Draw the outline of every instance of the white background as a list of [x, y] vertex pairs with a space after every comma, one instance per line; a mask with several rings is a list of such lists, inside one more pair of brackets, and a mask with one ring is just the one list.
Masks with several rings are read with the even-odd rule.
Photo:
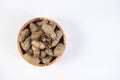
[[[0, 80], [120, 80], [120, 0], [0, 0]], [[65, 33], [67, 40], [67, 44], [66, 49], [63, 55], [59, 61], [54, 64], [47, 67], [37, 67], [30, 64], [25, 61], [20, 55], [17, 48], [17, 39], [18, 33], [21, 27], [24, 23], [30, 19], [34, 18], [36, 17], [45, 17], [50, 18], [54, 20], [61, 25]]]

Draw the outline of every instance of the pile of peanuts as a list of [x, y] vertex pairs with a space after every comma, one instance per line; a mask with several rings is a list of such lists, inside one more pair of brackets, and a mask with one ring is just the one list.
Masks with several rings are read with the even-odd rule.
[[64, 35], [63, 37], [64, 33], [63, 32], [54, 21], [44, 20], [40, 20], [38, 21], [32, 22], [25, 27], [20, 34], [19, 39], [20, 48], [21, 48], [23, 55], [24, 59], [33, 64], [44, 64], [46, 65], [50, 63], [56, 59], [58, 57], [62, 55], [65, 47], [64, 40]]

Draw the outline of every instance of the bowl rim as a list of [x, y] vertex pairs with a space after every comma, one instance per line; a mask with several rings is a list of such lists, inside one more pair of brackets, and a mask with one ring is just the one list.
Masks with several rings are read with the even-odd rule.
[[[29, 20], [25, 23], [24, 24], [20, 29], [18, 34], [17, 41], [18, 50], [20, 54], [24, 59], [24, 60], [33, 65], [41, 67], [48, 66], [58, 61], [61, 57], [65, 51], [66, 45], [66, 38], [63, 30], [59, 24], [53, 20], [48, 18], [40, 17], [36, 17], [38, 18], [34, 18]], [[28, 25], [33, 22], [38, 21], [40, 20], [47, 20], [52, 21], [56, 23], [58, 28], [63, 32], [64, 41], [63, 42], [65, 47], [64, 48], [63, 53], [51, 62], [47, 64], [35, 64], [28, 61], [23, 57], [23, 53], [20, 46], [19, 38], [21, 33], [27, 26]]]

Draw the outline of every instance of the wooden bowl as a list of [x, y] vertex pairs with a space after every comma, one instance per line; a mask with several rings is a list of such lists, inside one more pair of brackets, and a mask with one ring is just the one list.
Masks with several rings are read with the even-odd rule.
[[[39, 64], [41, 63], [37, 64], [31, 63], [28, 61], [23, 57], [24, 53], [22, 50], [21, 46], [20, 45], [19, 38], [21, 34], [22, 31], [31, 23], [39, 21], [44, 20], [52, 21], [56, 23], [58, 28], [62, 31], [63, 31], [60, 25], [58, 24], [54, 21], [50, 19], [41, 17], [39, 18], [34, 18], [26, 22], [21, 28], [18, 35], [17, 42], [18, 49], [20, 53], [20, 54], [24, 59], [25, 60], [29, 63], [33, 65], [42, 67], [43, 66], [47, 66], [52, 64], [59, 60], [62, 55], [59, 56], [54, 59], [54, 60], [47, 64]], [[63, 43], [65, 47], [66, 45], [66, 40], [64, 32], [63, 33]], [[65, 51], [65, 48], [64, 49]], [[62, 52], [62, 54], [63, 54], [63, 53]]]

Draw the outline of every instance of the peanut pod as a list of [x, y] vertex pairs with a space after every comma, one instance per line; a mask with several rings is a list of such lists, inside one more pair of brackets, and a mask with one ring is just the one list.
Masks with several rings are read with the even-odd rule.
[[53, 54], [52, 49], [46, 48], [48, 49], [45, 49], [46, 54], [48, 54], [50, 56], [54, 55]]
[[35, 32], [39, 30], [39, 28], [36, 24], [32, 23], [30, 23], [30, 28], [31, 32]]
[[56, 46], [61, 38], [63, 34], [63, 32], [59, 30], [57, 31], [56, 32], [56, 39], [52, 41], [52, 47]]
[[40, 37], [44, 32], [41, 30], [37, 32], [33, 32], [31, 35], [31, 39], [36, 40], [38, 40]]
[[39, 57], [40, 51], [41, 50], [37, 48], [33, 46], [32, 45], [33, 54], [34, 52], [34, 57]]
[[34, 58], [30, 55], [27, 53], [26, 52], [23, 56], [25, 59], [26, 60], [31, 63], [38, 64], [42, 61], [38, 58]]
[[28, 37], [30, 33], [30, 30], [28, 29], [24, 29], [26, 30], [23, 30], [19, 38], [19, 41], [22, 42], [27, 38], [25, 37]]
[[33, 50], [30, 48], [27, 52], [28, 54], [33, 55]]
[[62, 55], [63, 52], [65, 47], [62, 43], [59, 43], [54, 50], [54, 56], [57, 56]]
[[43, 42], [39, 42], [34, 40], [32, 41], [32, 45], [33, 45], [38, 48], [43, 49], [45, 48], [45, 44]]
[[55, 30], [57, 24], [55, 22], [51, 21], [50, 20], [49, 25], [50, 25], [54, 28], [52, 29]]
[[31, 44], [30, 45], [31, 41], [30, 37], [29, 37], [23, 42], [21, 42], [21, 47], [26, 51], [30, 48]]
[[37, 24], [37, 25], [41, 27], [43, 24], [48, 24], [48, 20], [44, 20], [40, 22], [35, 23]]
[[42, 58], [42, 62], [45, 64], [51, 63], [49, 62], [53, 59], [52, 58], [51, 56], [47, 56], [47, 57]]
[[47, 24], [43, 24], [42, 27], [43, 31], [47, 34], [49, 34], [53, 41], [56, 37], [56, 35], [54, 31], [53, 27]]
[[42, 58], [46, 56], [46, 55], [45, 51], [42, 50], [40, 54], [40, 58]]

